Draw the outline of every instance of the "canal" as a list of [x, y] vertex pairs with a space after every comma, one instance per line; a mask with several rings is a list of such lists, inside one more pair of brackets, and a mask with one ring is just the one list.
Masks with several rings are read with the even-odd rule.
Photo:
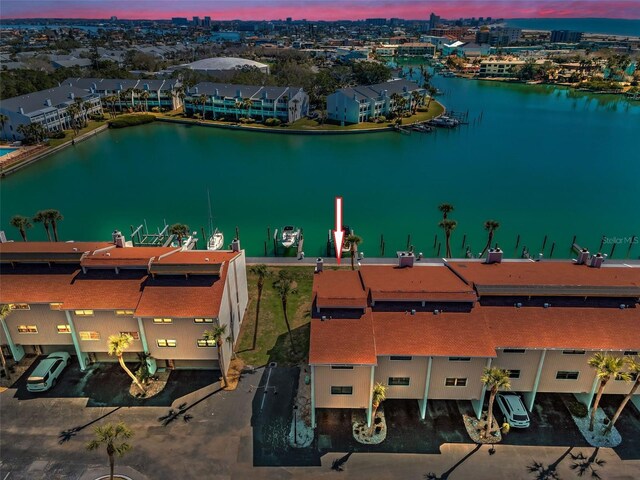
[[[491, 218], [501, 222], [495, 238], [508, 256], [517, 257], [526, 245], [533, 256], [541, 250], [546, 235], [545, 257], [555, 242], [554, 258], [567, 258], [574, 234], [580, 244], [596, 251], [605, 235], [604, 254], [617, 242], [614, 258], [626, 257], [632, 235], [640, 235], [640, 156], [638, 148], [640, 104], [609, 96], [592, 95], [544, 86], [514, 85], [436, 77], [433, 83], [444, 93], [439, 99], [451, 110], [468, 112], [469, 125], [455, 130], [440, 130], [432, 134], [401, 135], [396, 133], [340, 136], [300, 136], [230, 131], [196, 126], [156, 124], [121, 130], [110, 130], [1, 180], [1, 226], [11, 239], [20, 239], [17, 230], [8, 224], [13, 214], [32, 215], [39, 209], [56, 208], [65, 216], [59, 227], [61, 239], [107, 240], [115, 227], [126, 233], [145, 220], [151, 230], [164, 223], [185, 223], [198, 232], [207, 224], [207, 188], [211, 193], [214, 220], [230, 243], [237, 225], [248, 255], [263, 255], [267, 233], [288, 223], [304, 228], [306, 256], [325, 254], [326, 236], [333, 223], [335, 195], [344, 197], [344, 219], [364, 240], [360, 248], [368, 256], [380, 256], [380, 236], [384, 235], [386, 257], [410, 244], [426, 256], [435, 256], [434, 235], [444, 245], [437, 204], [449, 201], [456, 209], [449, 217], [459, 221], [451, 239], [454, 256], [463, 256], [462, 237], [477, 255], [485, 243], [484, 221]], [[35, 225], [28, 233], [30, 240], [44, 240], [42, 225]], [[640, 257], [640, 245], [632, 245], [630, 257]]]

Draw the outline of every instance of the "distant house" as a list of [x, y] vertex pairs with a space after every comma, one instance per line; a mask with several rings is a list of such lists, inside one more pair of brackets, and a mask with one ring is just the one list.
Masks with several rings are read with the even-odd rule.
[[72, 119], [67, 110], [69, 106], [82, 100], [82, 114], [85, 118], [95, 114], [102, 115], [102, 109], [100, 98], [97, 94], [69, 85], [65, 85], [4, 100], [0, 103], [0, 114], [6, 115], [8, 119], [4, 124], [2, 130], [2, 138], [13, 141], [25, 139], [18, 130], [21, 125], [38, 124], [42, 125], [47, 132], [53, 132], [72, 129]]
[[327, 97], [327, 113], [330, 120], [344, 124], [356, 124], [381, 116], [388, 116], [393, 110], [395, 106], [392, 100], [393, 94], [397, 93], [410, 103], [413, 102], [412, 92], [418, 92], [423, 96], [427, 91], [415, 83], [401, 79], [373, 85], [344, 88], [337, 91]]

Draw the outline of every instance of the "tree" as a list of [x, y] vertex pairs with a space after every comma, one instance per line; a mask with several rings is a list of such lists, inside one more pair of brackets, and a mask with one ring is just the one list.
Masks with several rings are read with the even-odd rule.
[[[2, 367], [5, 373], [7, 380], [10, 380], [10, 371], [5, 357], [4, 352], [0, 344], [0, 360], [2, 364]], [[11, 309], [9, 305], [5, 304], [0, 304], [0, 319], [4, 321], [5, 318], [11, 313]]]
[[182, 246], [182, 239], [183, 237], [188, 235], [189, 229], [188, 225], [179, 223], [176, 223], [171, 226], [169, 230], [169, 233], [178, 237], [178, 242], [179, 246]]
[[18, 229], [22, 237], [23, 241], [27, 242], [26, 229], [32, 228], [32, 225], [27, 217], [20, 215], [16, 215], [11, 218], [10, 223], [13, 226]]
[[132, 336], [126, 333], [121, 333], [118, 335], [110, 335], [108, 341], [108, 354], [111, 356], [116, 356], [121, 366], [124, 370], [143, 393], [147, 393], [144, 387], [126, 365], [123, 358], [123, 354], [130, 345], [133, 340]]
[[419, 91], [415, 90], [411, 93], [412, 107], [412, 113], [415, 114], [423, 98], [422, 94]]
[[391, 79], [391, 69], [383, 64], [376, 62], [368, 62], [365, 61], [361, 62], [356, 62], [353, 66], [353, 73], [358, 84], [370, 85], [385, 82]]
[[64, 218], [58, 210], [52, 209], [48, 209], [43, 212], [46, 217], [51, 225], [54, 237], [54, 242], [58, 242], [57, 222], [63, 220]]
[[371, 419], [370, 432], [372, 432], [375, 426], [375, 417], [378, 409], [380, 405], [386, 398], [386, 394], [387, 386], [377, 381], [373, 388], [372, 395], [372, 412]]
[[454, 211], [454, 206], [451, 204], [447, 203], [443, 203], [438, 206], [438, 210], [442, 211], [443, 216], [443, 220], [446, 220], [449, 213], [453, 211]]
[[293, 352], [296, 357], [297, 355], [297, 351], [294, 342], [290, 325], [288, 318], [287, 310], [288, 298], [290, 294], [297, 294], [297, 290], [293, 286], [293, 281], [285, 270], [281, 270], [279, 273], [279, 279], [273, 284], [280, 298], [283, 310], [284, 318], [289, 335]]
[[[355, 256], [357, 252], [358, 246], [363, 241], [361, 237], [352, 233], [347, 236], [346, 241], [348, 243], [350, 252], [351, 260], [351, 266], [352, 270], [355, 270]], [[336, 248], [341, 248], [341, 246], [336, 246]]]
[[242, 100], [240, 108], [246, 111], [246, 116], [251, 119], [251, 115], [250, 112], [252, 105], [252, 103], [251, 99], [247, 98]]
[[635, 379], [629, 393], [627, 393], [611, 420], [605, 429], [605, 433], [609, 433], [612, 429], [626, 405], [636, 392], [640, 386], [640, 356], [630, 357], [625, 358], [630, 380], [635, 376]]
[[45, 215], [45, 211], [38, 211], [34, 217], [32, 219], [34, 223], [42, 223], [46, 232], [47, 237], [49, 242], [50, 240], [51, 242], [51, 236], [49, 228], [50, 226], [50, 222], [49, 218]]
[[511, 388], [510, 381], [509, 372], [510, 371], [494, 367], [489, 368], [485, 367], [483, 370], [483, 374], [481, 377], [481, 381], [486, 387], [490, 389], [490, 395], [487, 416], [487, 423], [483, 435], [485, 438], [490, 431], [493, 423], [493, 405], [497, 394], [500, 389], [504, 390], [508, 390]]
[[219, 364], [222, 374], [225, 388], [228, 384], [225, 366], [223, 360], [223, 339], [226, 334], [226, 325], [225, 325], [215, 327], [211, 330], [206, 330], [204, 333], [204, 337], [206, 340], [213, 341], [216, 343], [218, 359]]
[[256, 315], [254, 331], [254, 336], [253, 340], [252, 349], [255, 349], [256, 345], [257, 337], [259, 314], [260, 310], [261, 298], [263, 290], [265, 278], [271, 274], [266, 265], [264, 264], [258, 264], [250, 267], [250, 272], [258, 277], [257, 286], [258, 290], [258, 294], [256, 310]]
[[452, 232], [457, 226], [457, 221], [449, 219], [439, 221], [439, 225], [444, 231], [446, 239], [446, 257], [450, 258], [452, 256], [450, 244], [450, 237]]
[[133, 447], [125, 441], [134, 436], [131, 430], [123, 421], [116, 424], [110, 423], [95, 427], [95, 438], [86, 445], [87, 450], [91, 451], [99, 449], [102, 445], [106, 446], [110, 467], [110, 480], [114, 480], [114, 467], [116, 454], [121, 457]]
[[139, 98], [145, 102], [145, 111], [148, 111], [148, 100], [150, 96], [150, 94], [148, 90], [144, 90], [140, 95], [140, 97]]
[[494, 220], [487, 220], [484, 224], [484, 229], [488, 231], [488, 238], [487, 243], [479, 256], [481, 257], [484, 255], [490, 246], [493, 240], [495, 231], [499, 228], [500, 224]]
[[624, 371], [625, 363], [624, 357], [618, 357], [598, 352], [588, 360], [588, 364], [596, 370], [596, 376], [599, 381], [596, 397], [591, 407], [589, 430], [593, 432], [596, 412], [606, 384], [612, 379], [618, 379], [627, 381], [631, 378], [628, 373]]
[[8, 122], [9, 118], [8, 116], [4, 114], [0, 114], [0, 121], [1, 129], [1, 133], [4, 133], [4, 128], [6, 123]]

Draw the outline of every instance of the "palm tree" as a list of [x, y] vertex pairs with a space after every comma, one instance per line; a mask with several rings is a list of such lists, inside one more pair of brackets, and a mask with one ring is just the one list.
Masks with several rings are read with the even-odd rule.
[[201, 94], [197, 99], [197, 103], [201, 105], [202, 109], [202, 120], [206, 119], [206, 113], [205, 109], [206, 109], [207, 98], [208, 98], [206, 94]]
[[183, 224], [179, 223], [176, 223], [171, 226], [169, 230], [169, 233], [178, 237], [178, 242], [179, 246], [182, 246], [182, 239], [183, 237], [188, 235], [189, 229], [188, 225]]
[[73, 130], [75, 135], [77, 135], [80, 129], [79, 124], [78, 117], [80, 114], [80, 109], [78, 105], [74, 103], [67, 107], [67, 113], [69, 117], [69, 122]]
[[629, 378], [632, 379], [632, 376], [635, 376], [635, 380], [631, 389], [625, 397], [616, 411], [613, 417], [605, 429], [605, 433], [609, 433], [612, 429], [626, 405], [636, 392], [640, 386], [640, 356], [636, 356], [634, 357], [626, 357], [625, 360], [629, 374]]
[[133, 340], [132, 336], [126, 333], [121, 333], [118, 335], [110, 335], [108, 341], [108, 354], [111, 356], [117, 356], [119, 363], [124, 370], [143, 393], [147, 392], [139, 381], [126, 365], [123, 358], [123, 354]]
[[150, 96], [150, 95], [149, 91], [145, 90], [140, 94], [140, 99], [144, 101], [145, 103], [145, 111], [149, 112], [148, 111], [148, 100]]
[[51, 242], [51, 236], [49, 228], [50, 226], [50, 222], [49, 218], [45, 215], [45, 211], [40, 211], [36, 213], [36, 214], [32, 219], [34, 223], [42, 223], [46, 232], [47, 237], [49, 242], [50, 240]]
[[130, 444], [121, 440], [126, 440], [132, 437], [133, 433], [129, 427], [124, 422], [120, 422], [116, 424], [110, 423], [100, 426], [94, 428], [95, 438], [86, 445], [87, 450], [91, 451], [99, 449], [102, 445], [106, 445], [110, 466], [110, 480], [114, 480], [114, 467], [116, 454], [121, 457], [133, 447]]
[[379, 382], [374, 385], [372, 393], [372, 414], [371, 419], [370, 432], [372, 432], [375, 426], [375, 417], [378, 409], [380, 405], [386, 398], [386, 394], [387, 386]]
[[8, 122], [9, 118], [8, 116], [4, 114], [0, 114], [0, 118], [1, 132], [4, 133], [4, 128], [6, 123]]
[[396, 114], [398, 114], [400, 107], [400, 101], [402, 100], [402, 96], [399, 94], [394, 92], [390, 97], [391, 102], [391, 106], [390, 110]]
[[44, 214], [47, 218], [52, 228], [55, 242], [58, 242], [57, 222], [63, 220], [64, 218], [58, 210], [52, 209], [48, 209], [44, 211]]
[[25, 242], [27, 241], [26, 229], [33, 227], [28, 218], [21, 215], [16, 215], [11, 218], [10, 223], [13, 226], [19, 229], [20, 234]]
[[[7, 380], [10, 380], [10, 373], [6, 359], [4, 355], [4, 352], [0, 344], [0, 360], [2, 364], [2, 367], [5, 373]], [[0, 319], [3, 320], [11, 313], [11, 308], [6, 304], [0, 304]]]
[[484, 224], [484, 229], [488, 231], [488, 238], [487, 243], [479, 256], [482, 257], [486, 252], [492, 243], [494, 236], [494, 232], [498, 229], [500, 225], [498, 221], [492, 220], [487, 220]]
[[594, 427], [596, 412], [605, 387], [610, 379], [618, 379], [627, 381], [631, 378], [627, 372], [623, 371], [626, 363], [624, 357], [617, 357], [599, 352], [589, 359], [588, 364], [596, 370], [596, 376], [599, 380], [599, 385], [596, 397], [591, 407], [591, 413], [590, 418], [589, 431], [593, 431]]
[[486, 387], [490, 389], [490, 396], [487, 415], [487, 424], [483, 435], [486, 437], [492, 427], [493, 421], [493, 406], [496, 395], [500, 389], [507, 390], [511, 389], [509, 371], [495, 367], [487, 368], [486, 366], [483, 370], [483, 374], [481, 377], [481, 381]]
[[263, 290], [265, 278], [271, 274], [266, 265], [264, 264], [258, 264], [250, 267], [250, 272], [258, 277], [257, 286], [258, 290], [258, 294], [256, 310], [256, 315], [253, 340], [252, 349], [255, 349], [256, 345], [257, 337], [259, 314], [260, 310], [261, 298]]
[[442, 211], [443, 216], [443, 220], [446, 220], [449, 213], [453, 211], [454, 211], [454, 206], [451, 204], [447, 203], [443, 203], [438, 206], [438, 210]]
[[420, 103], [422, 99], [422, 94], [418, 91], [416, 90], [411, 93], [412, 107], [412, 112], [415, 114]]
[[297, 290], [293, 286], [293, 281], [284, 269], [279, 272], [279, 279], [273, 284], [280, 297], [284, 315], [284, 318], [289, 335], [293, 352], [296, 357], [297, 355], [297, 351], [294, 343], [291, 329], [288, 318], [287, 309], [288, 298], [290, 294], [296, 294]]
[[446, 257], [450, 258], [452, 256], [450, 244], [450, 237], [452, 232], [457, 226], [457, 221], [449, 219], [439, 221], [439, 225], [444, 231], [446, 239]]
[[[346, 241], [349, 245], [349, 247], [351, 258], [351, 266], [352, 270], [355, 270], [355, 256], [357, 252], [357, 248], [359, 244], [363, 241], [361, 237], [355, 234], [351, 233], [351, 234], [347, 236]], [[336, 248], [341, 248], [341, 246], [336, 246]]]
[[224, 386], [227, 387], [228, 385], [225, 366], [223, 362], [223, 353], [222, 349], [223, 345], [223, 339], [226, 334], [226, 325], [224, 325], [215, 327], [211, 330], [206, 330], [204, 333], [204, 338], [207, 340], [211, 340], [215, 341], [217, 349], [218, 359], [219, 364], [222, 374], [224, 382]]
[[242, 100], [241, 104], [241, 108], [242, 110], [246, 110], [247, 113], [246, 114], [248, 118], [251, 118], [251, 114], [250, 111], [252, 106], [252, 102], [251, 99], [247, 98], [247, 99]]

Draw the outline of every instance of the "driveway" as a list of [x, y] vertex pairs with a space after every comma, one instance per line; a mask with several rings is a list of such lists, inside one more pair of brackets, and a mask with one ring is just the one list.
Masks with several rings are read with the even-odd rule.
[[[628, 402], [615, 425], [622, 437], [622, 443], [613, 450], [623, 459], [627, 460], [640, 460], [640, 413], [632, 402]], [[624, 397], [623, 395], [617, 395], [607, 394], [602, 396], [600, 403], [600, 407], [604, 410], [608, 417], [612, 418]]]

